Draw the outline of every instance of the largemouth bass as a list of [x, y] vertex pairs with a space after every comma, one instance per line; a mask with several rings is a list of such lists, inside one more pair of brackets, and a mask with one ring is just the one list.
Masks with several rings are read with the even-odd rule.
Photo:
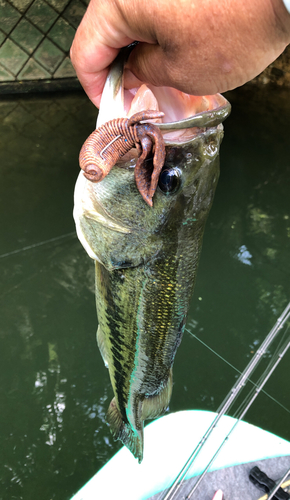
[[[213, 199], [219, 175], [219, 148], [223, 135], [222, 122], [230, 113], [230, 105], [222, 96], [192, 97], [172, 89], [142, 88], [139, 94], [123, 97], [119, 65], [112, 67], [103, 96], [106, 102], [101, 104], [100, 122], [119, 116], [129, 116], [142, 109], [160, 109], [165, 115], [161, 123], [155, 123], [163, 134], [165, 142], [165, 159], [151, 207], [142, 198], [136, 186], [134, 171], [138, 155], [135, 149], [123, 157], [100, 182], [94, 183], [86, 179], [81, 171], [76, 185], [74, 215], [79, 239], [90, 256], [95, 262], [95, 287], [98, 322], [97, 340], [104, 362], [108, 368], [114, 396], [107, 413], [107, 420], [115, 439], [120, 439], [141, 463], [143, 456], [143, 421], [161, 415], [168, 407], [172, 391], [172, 369], [175, 355], [182, 338], [196, 274], [205, 224]], [[148, 171], [152, 170], [152, 159], [148, 158]]]

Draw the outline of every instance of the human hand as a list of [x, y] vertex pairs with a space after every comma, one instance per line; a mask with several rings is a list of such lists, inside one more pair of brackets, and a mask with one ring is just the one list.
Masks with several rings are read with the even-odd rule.
[[157, 0], [91, 0], [86, 13], [77, 31], [71, 50], [71, 59], [79, 79], [89, 97], [95, 105], [99, 106], [102, 92], [107, 75], [109, 66], [121, 48], [135, 41], [141, 42], [133, 50], [129, 58], [125, 75], [125, 88], [131, 88], [140, 85], [140, 81], [158, 86], [169, 86], [194, 95], [208, 95], [229, 90], [245, 83], [257, 75], [279, 56], [290, 41], [290, 16], [281, 0], [246, 0], [242, 2], [223, 0]]

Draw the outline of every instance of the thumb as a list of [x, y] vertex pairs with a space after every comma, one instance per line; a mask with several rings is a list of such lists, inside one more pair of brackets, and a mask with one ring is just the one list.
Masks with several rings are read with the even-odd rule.
[[77, 33], [73, 42], [70, 52], [70, 57], [78, 78], [81, 84], [88, 96], [95, 106], [99, 107], [102, 93], [108, 72], [108, 67], [115, 58], [119, 50], [96, 44], [92, 45], [92, 44], [83, 45], [83, 40], [80, 33]]
[[108, 10], [108, 2], [103, 2], [99, 0], [92, 0], [76, 32], [71, 48], [70, 54], [71, 60], [79, 80], [88, 96], [95, 105], [99, 107], [101, 97], [103, 89], [108, 73], [110, 64], [114, 61], [121, 47], [128, 45], [134, 40], [119, 30], [119, 14], [113, 7], [113, 2], [110, 4], [112, 8]]
[[[167, 82], [169, 77], [168, 73], [165, 69], [165, 59], [162, 48], [157, 44], [140, 43], [131, 51], [126, 67], [137, 79], [143, 82], [152, 84], [156, 86], [160, 86]], [[133, 83], [133, 76], [132, 81]]]
[[173, 87], [184, 92], [189, 92], [189, 87], [192, 91], [196, 87], [198, 76], [192, 73], [189, 75], [189, 65], [192, 66], [192, 61], [179, 51], [170, 51], [164, 50], [162, 46], [158, 44], [139, 43], [131, 53], [126, 66], [128, 70], [125, 75], [125, 88], [135, 87], [135, 82], [140, 81], [157, 86], [168, 86]]

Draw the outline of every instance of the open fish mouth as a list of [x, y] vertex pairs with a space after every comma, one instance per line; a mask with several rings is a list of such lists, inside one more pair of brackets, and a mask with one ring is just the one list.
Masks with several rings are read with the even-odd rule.
[[194, 134], [200, 133], [200, 128], [214, 127], [220, 124], [229, 116], [231, 109], [230, 103], [220, 94], [205, 96], [195, 96], [184, 93], [176, 89], [168, 87], [156, 87], [144, 84], [139, 87], [128, 90], [124, 89], [124, 81], [123, 74], [125, 62], [128, 56], [128, 48], [122, 50], [112, 65], [103, 92], [97, 123], [98, 127], [111, 119], [129, 117], [142, 110], [147, 109], [163, 112], [164, 116], [152, 122], [162, 131], [165, 142], [182, 142], [190, 140]]

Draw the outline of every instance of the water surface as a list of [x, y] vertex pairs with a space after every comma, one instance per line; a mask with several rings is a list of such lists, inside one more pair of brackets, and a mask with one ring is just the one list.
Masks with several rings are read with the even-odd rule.
[[[72, 214], [74, 185], [78, 172], [78, 152], [84, 140], [94, 127], [96, 111], [83, 94], [50, 95], [0, 101], [1, 234], [0, 245], [0, 430], [0, 500], [58, 500], [69, 499], [119, 448], [121, 443], [114, 443], [105, 422], [105, 413], [112, 396], [108, 375], [96, 346], [95, 335], [97, 324], [94, 300], [94, 266], [75, 236]], [[213, 207], [208, 220], [196, 286], [187, 325], [187, 329], [220, 354], [239, 370], [243, 369], [290, 299], [290, 207], [289, 184], [290, 177], [289, 132], [290, 104], [282, 90], [255, 92], [249, 87], [228, 94], [233, 106], [232, 114], [225, 124], [225, 136], [221, 150], [221, 175]], [[215, 411], [236, 379], [238, 373], [186, 332], [176, 357], [174, 368], [174, 387], [170, 411], [195, 408]], [[288, 353], [265, 388], [281, 405], [264, 395], [260, 396], [246, 417], [248, 421], [290, 440], [290, 413], [280, 406], [290, 407], [290, 394], [288, 389], [290, 353]]]

